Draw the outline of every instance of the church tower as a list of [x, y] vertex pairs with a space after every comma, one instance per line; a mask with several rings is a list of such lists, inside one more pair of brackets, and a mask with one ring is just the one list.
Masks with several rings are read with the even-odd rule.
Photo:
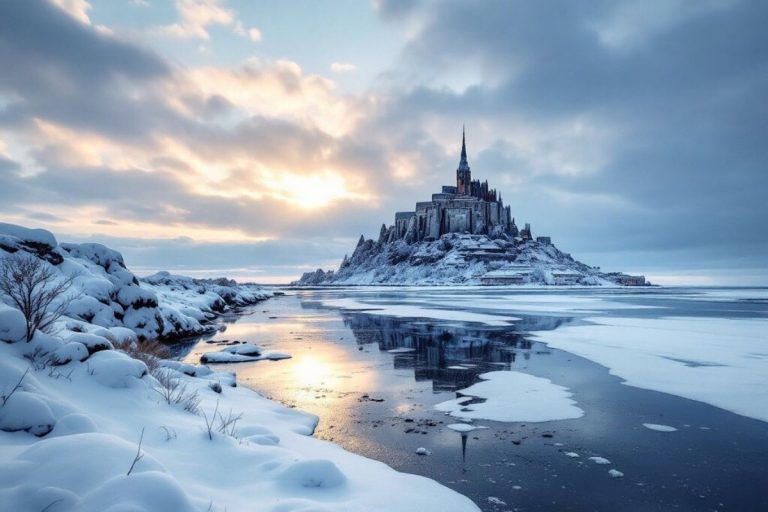
[[457, 192], [458, 194], [469, 195], [471, 194], [471, 171], [467, 159], [465, 140], [465, 131], [463, 127], [462, 134], [462, 146], [460, 162], [456, 172], [456, 180]]

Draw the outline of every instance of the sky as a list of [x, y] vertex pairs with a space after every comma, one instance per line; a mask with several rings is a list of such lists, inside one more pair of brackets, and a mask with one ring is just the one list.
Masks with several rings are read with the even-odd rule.
[[0, 221], [52, 230], [60, 241], [104, 243], [122, 252], [129, 267], [141, 275], [163, 269], [195, 276], [227, 276], [259, 282], [287, 282], [312, 269], [337, 267], [345, 253], [351, 253], [361, 233], [372, 238], [400, 212], [454, 181], [464, 124], [473, 178], [486, 179], [501, 192], [519, 226], [530, 221], [534, 236], [548, 235], [559, 248], [590, 265], [645, 275], [657, 284], [768, 285], [768, 2], [760, 0], [571, 0], [520, 1], [302, 0], [289, 1], [179, 0], [1, 0], [0, 9]]

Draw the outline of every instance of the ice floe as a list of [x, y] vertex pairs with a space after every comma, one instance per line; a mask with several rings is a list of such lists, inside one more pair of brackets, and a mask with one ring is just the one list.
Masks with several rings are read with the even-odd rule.
[[[438, 410], [450, 413], [454, 417], [474, 419], [482, 419], [511, 422], [516, 421], [539, 422], [583, 417], [583, 412], [576, 404], [567, 388], [554, 384], [550, 380], [515, 371], [495, 371], [479, 375], [482, 381], [457, 392], [464, 396], [435, 405]], [[473, 397], [484, 399], [482, 403], [468, 403]]]
[[325, 307], [358, 311], [367, 314], [411, 318], [423, 318], [461, 322], [481, 323], [492, 326], [508, 326], [511, 322], [521, 320], [516, 317], [480, 313], [451, 309], [443, 309], [416, 305], [380, 303], [373, 301], [369, 301], [346, 298], [339, 299], [324, 299], [322, 302]]
[[646, 428], [652, 430], [662, 432], [673, 432], [679, 430], [676, 428], [671, 426], [659, 424], [643, 423], [642, 425]]
[[551, 347], [567, 351], [594, 361], [608, 368], [611, 373], [624, 379], [628, 385], [659, 391], [707, 403], [743, 415], [768, 422], [768, 318], [736, 318], [732, 319], [689, 317], [649, 318], [595, 317], [586, 319], [590, 325], [565, 326], [551, 331], [538, 331], [533, 334], [536, 339], [545, 342]]

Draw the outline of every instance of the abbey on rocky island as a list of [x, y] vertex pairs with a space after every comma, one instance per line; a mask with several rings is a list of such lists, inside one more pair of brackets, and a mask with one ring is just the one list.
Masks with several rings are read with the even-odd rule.
[[466, 136], [462, 133], [461, 157], [456, 173], [456, 185], [442, 186], [442, 192], [433, 194], [431, 201], [417, 202], [414, 211], [396, 213], [394, 225], [382, 225], [377, 239], [366, 239], [362, 234], [351, 256], [345, 255], [337, 270], [306, 272], [294, 284], [305, 286], [312, 285], [520, 285], [526, 284], [571, 286], [578, 285], [638, 286], [648, 284], [643, 276], [636, 276], [615, 272], [606, 273], [576, 260], [556, 247], [548, 236], [532, 237], [530, 223], [518, 230], [509, 207], [505, 205], [496, 190], [490, 188], [487, 181], [472, 180], [466, 149]]
[[505, 234], [526, 239], [531, 239], [530, 225], [526, 225], [522, 231], [518, 229], [511, 215], [510, 207], [504, 205], [503, 201], [495, 189], [490, 189], [487, 181], [472, 180], [470, 167], [467, 158], [465, 134], [463, 130], [461, 155], [459, 165], [456, 171], [456, 185], [442, 186], [442, 193], [433, 193], [431, 201], [417, 202], [414, 211], [396, 212], [394, 226], [387, 235], [388, 241], [403, 239], [410, 243], [423, 240], [437, 239], [448, 233], [463, 233], [493, 235]]

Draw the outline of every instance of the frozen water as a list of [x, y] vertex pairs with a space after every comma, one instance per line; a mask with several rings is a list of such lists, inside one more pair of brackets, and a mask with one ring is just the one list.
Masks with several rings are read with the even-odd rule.
[[459, 391], [460, 394], [485, 399], [482, 403], [466, 404], [468, 400], [466, 396], [440, 403], [435, 406], [438, 410], [448, 412], [455, 417], [501, 421], [515, 421], [538, 422], [582, 417], [583, 412], [570, 397], [571, 393], [564, 387], [554, 384], [550, 380], [515, 371], [496, 371], [481, 374], [482, 381]]
[[745, 416], [768, 421], [768, 358], [755, 356], [767, 350], [768, 318], [742, 318], [736, 319], [689, 317], [651, 318], [591, 317], [586, 319], [589, 325], [565, 326], [555, 330], [534, 332], [535, 338], [555, 348], [562, 349], [594, 361], [609, 368], [612, 373], [624, 379], [628, 385], [664, 392], [704, 402]]

